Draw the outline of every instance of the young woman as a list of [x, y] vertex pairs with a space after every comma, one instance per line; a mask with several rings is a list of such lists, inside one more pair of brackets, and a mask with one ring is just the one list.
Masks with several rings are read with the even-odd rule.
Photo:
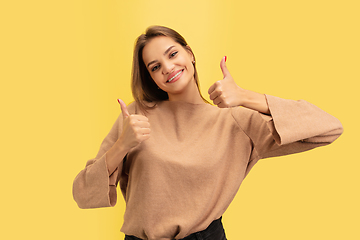
[[209, 239], [219, 240], [226, 239], [221, 221], [221, 217], [235, 196], [242, 181], [259, 159], [304, 151], [333, 142], [343, 131], [341, 123], [334, 117], [305, 101], [287, 100], [272, 96], [256, 93], [237, 86], [226, 67], [226, 56], [220, 61], [224, 79], [211, 86], [209, 90], [210, 98], [216, 106], [207, 103], [200, 93], [194, 55], [184, 38], [175, 31], [165, 27], [155, 26], [147, 29], [146, 33], [139, 36], [136, 43], [133, 60], [132, 89], [135, 102], [127, 106], [119, 99], [122, 112], [104, 140], [96, 157], [88, 161], [85, 167], [74, 180], [73, 195], [80, 208], [93, 208], [114, 206], [117, 199], [116, 187], [119, 183], [126, 205], [123, 225], [121, 229], [126, 235], [125, 239], [149, 239], [153, 240], [188, 239]]

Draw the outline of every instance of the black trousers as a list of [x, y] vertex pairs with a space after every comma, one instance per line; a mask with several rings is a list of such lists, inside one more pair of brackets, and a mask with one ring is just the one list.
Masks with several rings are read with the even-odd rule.
[[[181, 239], [182, 240], [227, 240], [223, 226], [221, 221], [222, 217], [218, 219], [213, 221], [206, 229], [202, 231], [196, 232], [186, 237]], [[143, 240], [134, 236], [125, 235], [125, 240]]]

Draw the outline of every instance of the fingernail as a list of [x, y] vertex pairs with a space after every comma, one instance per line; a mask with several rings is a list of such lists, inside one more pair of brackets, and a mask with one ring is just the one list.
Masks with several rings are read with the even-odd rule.
[[225, 56], [225, 63], [227, 59], [227, 56]]
[[117, 100], [120, 105], [120, 100], [118, 98]]

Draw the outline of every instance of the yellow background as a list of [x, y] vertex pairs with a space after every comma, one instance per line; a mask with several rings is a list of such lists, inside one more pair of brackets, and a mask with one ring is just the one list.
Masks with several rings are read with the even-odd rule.
[[360, 239], [359, 178], [359, 88], [360, 72], [359, 5], [357, 0], [247, 1], [192, 1], [67, 0], [57, 1], [39, 0], [23, 1], [0, 1], [1, 154], [1, 222], [0, 239], [124, 239], [120, 229], [125, 205], [121, 195], [116, 208], [80, 210], [72, 198], [72, 181], [88, 160], [94, 157], [101, 143], [120, 111], [116, 98], [122, 98], [127, 103], [131, 102], [130, 83], [131, 63], [134, 39], [150, 25], [158, 24], [173, 28], [181, 33], [195, 52], [202, 91], [207, 99], [207, 89], [216, 81], [222, 79], [219, 63], [224, 54], [228, 56], [228, 67], [238, 85], [244, 88], [285, 98], [308, 100], [340, 119], [345, 129], [344, 134], [332, 145], [296, 155], [263, 160], [256, 165], [243, 183], [235, 199], [224, 216], [225, 229], [229, 240], [296, 239]]

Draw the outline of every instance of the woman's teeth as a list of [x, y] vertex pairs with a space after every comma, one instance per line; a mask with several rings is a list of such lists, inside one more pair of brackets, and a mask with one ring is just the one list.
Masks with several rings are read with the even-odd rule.
[[170, 82], [175, 78], [181, 73], [182, 73], [183, 70], [180, 71], [175, 75], [166, 82]]

